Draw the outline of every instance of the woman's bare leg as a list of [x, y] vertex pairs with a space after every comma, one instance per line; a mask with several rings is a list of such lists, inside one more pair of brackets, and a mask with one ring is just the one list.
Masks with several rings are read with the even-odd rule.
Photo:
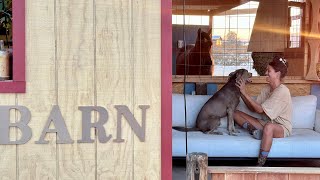
[[262, 131], [263, 127], [260, 123], [256, 118], [249, 115], [243, 112], [236, 110], [234, 113], [233, 118], [234, 116], [234, 121], [239, 125], [242, 127], [244, 123], [248, 122], [249, 123], [257, 129], [261, 129]]
[[262, 166], [265, 164], [267, 157], [272, 145], [273, 138], [283, 138], [284, 136], [284, 132], [283, 127], [278, 124], [268, 123], [264, 126], [263, 130], [263, 134], [261, 143], [260, 148], [259, 156], [258, 161], [258, 166]]

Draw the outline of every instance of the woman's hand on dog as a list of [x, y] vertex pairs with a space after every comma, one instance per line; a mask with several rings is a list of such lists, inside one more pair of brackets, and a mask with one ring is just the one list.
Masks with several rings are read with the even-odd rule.
[[246, 92], [245, 84], [245, 80], [241, 78], [239, 79], [237, 79], [235, 84], [239, 89], [242, 94], [245, 94]]

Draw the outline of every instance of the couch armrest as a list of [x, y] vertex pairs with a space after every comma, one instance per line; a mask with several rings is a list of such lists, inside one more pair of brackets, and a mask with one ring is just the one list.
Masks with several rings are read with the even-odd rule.
[[314, 127], [315, 131], [320, 133], [320, 111], [318, 108], [316, 111], [315, 127], [315, 129]]

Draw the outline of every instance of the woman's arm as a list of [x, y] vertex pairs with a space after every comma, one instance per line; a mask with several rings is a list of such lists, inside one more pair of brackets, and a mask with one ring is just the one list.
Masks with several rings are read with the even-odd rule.
[[240, 89], [241, 95], [241, 97], [246, 105], [250, 110], [261, 114], [264, 113], [262, 106], [259, 104], [248, 95], [245, 90], [245, 81], [242, 79], [241, 79], [236, 82], [236, 86]]

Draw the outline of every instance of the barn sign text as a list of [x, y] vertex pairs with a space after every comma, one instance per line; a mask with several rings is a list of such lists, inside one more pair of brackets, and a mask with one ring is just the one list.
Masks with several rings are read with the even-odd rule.
[[[32, 135], [32, 131], [28, 124], [31, 118], [31, 114], [28, 108], [24, 106], [0, 106], [0, 144], [25, 144], [31, 139]], [[103, 126], [108, 120], [108, 111], [104, 107], [98, 106], [79, 106], [78, 108], [82, 113], [82, 137], [76, 142], [81, 143], [93, 143], [95, 139], [92, 139], [90, 135], [91, 128], [95, 128], [99, 142], [104, 143], [108, 142], [112, 137], [112, 135], [107, 133]], [[44, 139], [47, 133], [56, 133], [58, 137], [57, 139], [57, 143], [62, 144], [71, 144], [75, 142], [71, 138], [62, 115], [60, 109], [58, 105], [54, 105], [41, 133], [40, 139], [34, 143], [39, 144], [45, 144], [50, 143]], [[141, 142], [145, 142], [146, 114], [146, 110], [151, 106], [147, 105], [140, 105], [139, 107], [142, 112], [142, 116], [141, 127], [127, 106], [123, 105], [115, 105], [114, 107], [117, 112], [117, 127], [116, 138], [112, 141], [118, 143], [125, 142], [121, 135], [121, 124], [122, 116], [125, 118], [135, 134]], [[11, 128], [18, 128], [21, 132], [21, 138], [15, 141], [11, 141], [9, 136]], [[14, 109], [20, 112], [21, 116], [20, 120], [14, 123], [10, 122], [10, 109]], [[96, 122], [91, 121], [91, 112], [97, 112], [99, 118], [98, 118]], [[52, 122], [54, 126], [54, 130], [49, 128]]]

